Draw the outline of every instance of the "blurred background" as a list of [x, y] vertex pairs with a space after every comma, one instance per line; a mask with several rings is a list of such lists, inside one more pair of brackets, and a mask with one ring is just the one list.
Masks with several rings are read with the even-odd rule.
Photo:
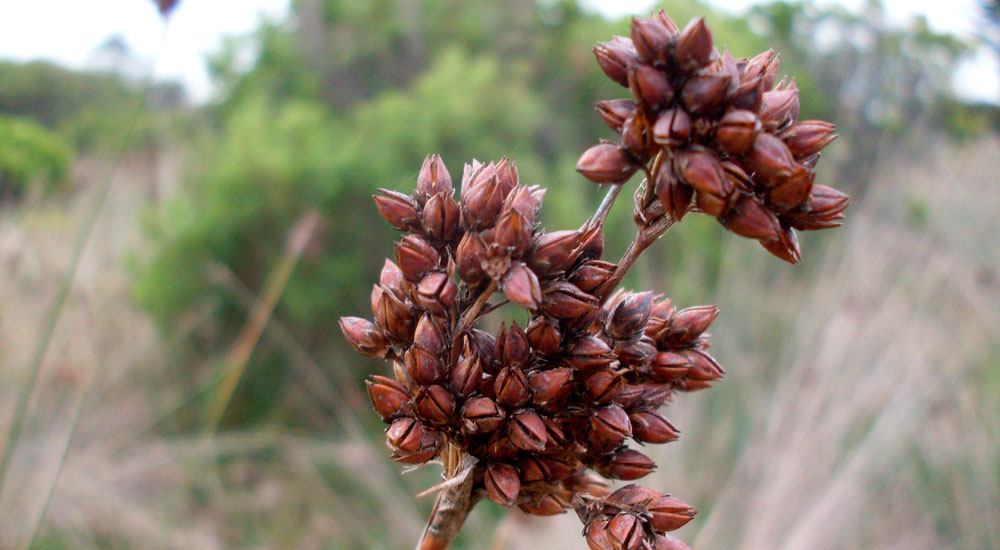
[[[524, 182], [548, 186], [542, 222], [549, 230], [576, 227], [594, 210], [602, 192], [573, 171], [578, 155], [598, 139], [612, 137], [591, 106], [625, 92], [601, 74], [590, 47], [628, 29], [628, 16], [647, 14], [651, 1], [513, 0], [505, 3], [411, 0], [181, 0], [167, 20], [146, 0], [65, 1], [6, 2], [0, 9], [0, 485], [0, 548], [282, 548], [393, 549], [413, 547], [433, 502], [413, 495], [440, 480], [436, 465], [408, 472], [390, 460], [361, 380], [388, 367], [355, 355], [345, 344], [335, 322], [340, 315], [368, 315], [368, 293], [395, 236], [372, 207], [371, 194], [379, 187], [410, 191], [424, 155], [440, 152], [457, 182], [463, 162], [515, 157]], [[818, 167], [819, 181], [852, 194], [846, 227], [803, 237], [804, 260], [793, 268], [703, 216], [688, 217], [642, 259], [626, 284], [665, 291], [681, 307], [713, 302], [723, 310], [713, 327], [714, 353], [729, 373], [713, 390], [680, 396], [665, 412], [685, 432], [676, 443], [648, 448], [661, 467], [643, 483], [675, 494], [701, 511], [678, 535], [698, 549], [1000, 549], [1000, 108], [1000, 3], [872, 2], [665, 2], [660, 5], [680, 24], [704, 14], [719, 44], [746, 58], [773, 47], [801, 90], [801, 117], [833, 120], [840, 135]], [[485, 501], [472, 513], [456, 549], [584, 549], [576, 517], [529, 519]], [[616, 260], [632, 237], [631, 209], [624, 200], [608, 220], [608, 258]]]

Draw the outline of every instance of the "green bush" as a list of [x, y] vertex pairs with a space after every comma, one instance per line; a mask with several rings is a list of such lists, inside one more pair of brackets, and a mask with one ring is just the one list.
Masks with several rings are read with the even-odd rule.
[[38, 186], [44, 191], [66, 186], [68, 169], [72, 154], [72, 149], [64, 139], [31, 120], [18, 118], [0, 117], [0, 199], [19, 198], [31, 187]]

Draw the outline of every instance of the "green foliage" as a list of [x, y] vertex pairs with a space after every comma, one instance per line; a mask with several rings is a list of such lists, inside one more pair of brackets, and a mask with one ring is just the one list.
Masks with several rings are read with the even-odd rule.
[[11, 197], [16, 198], [22, 195], [32, 186], [39, 186], [44, 190], [59, 188], [65, 185], [72, 149], [63, 139], [32, 120], [20, 118], [11, 118], [0, 116], [0, 199]]

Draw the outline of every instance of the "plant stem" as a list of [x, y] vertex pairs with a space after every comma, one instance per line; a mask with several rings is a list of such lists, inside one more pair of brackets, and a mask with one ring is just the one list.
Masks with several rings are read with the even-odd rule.
[[463, 453], [462, 467], [457, 474], [465, 477], [460, 483], [445, 488], [438, 495], [427, 524], [416, 547], [416, 550], [446, 550], [457, 535], [466, 518], [481, 497], [473, 494], [472, 489], [475, 476], [475, 467], [473, 458]]
[[641, 227], [623, 255], [611, 277], [597, 290], [596, 294], [603, 297], [602, 302], [610, 295], [612, 290], [618, 286], [641, 254], [645, 250], [669, 229], [673, 225], [674, 221], [670, 216], [664, 215], [646, 226]]
[[611, 208], [624, 186], [624, 184], [615, 184], [609, 189], [598, 208], [588, 222], [588, 225], [593, 226], [603, 224]]

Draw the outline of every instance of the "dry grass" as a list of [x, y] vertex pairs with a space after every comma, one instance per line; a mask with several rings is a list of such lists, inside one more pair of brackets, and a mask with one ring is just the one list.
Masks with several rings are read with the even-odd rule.
[[[999, 198], [992, 175], [1000, 171], [1000, 141], [990, 139], [964, 147], [939, 147], [921, 161], [888, 159], [865, 199], [850, 210], [848, 227], [827, 238], [825, 256], [815, 243], [806, 243], [806, 264], [793, 272], [743, 240], [727, 240], [727, 259], [715, 301], [724, 311], [715, 328], [716, 354], [730, 370], [727, 379], [712, 391], [681, 397], [670, 415], [686, 433], [678, 443], [651, 449], [662, 468], [644, 483], [671, 490], [703, 511], [680, 535], [700, 549], [998, 548], [1000, 507], [1000, 364]], [[147, 320], [129, 305], [121, 254], [141, 243], [135, 212], [147, 199], [149, 166], [133, 165], [123, 171], [84, 267], [41, 377], [43, 382], [0, 500], [0, 548], [23, 548], [39, 524], [38, 547], [271, 548], [406, 548], [415, 541], [429, 503], [413, 503], [411, 495], [434, 479], [431, 472], [398, 477], [374, 431], [348, 406], [358, 393], [339, 393], [337, 381], [274, 320], [262, 335], [292, 351], [296, 384], [287, 394], [287, 408], [338, 421], [327, 438], [304, 437], [279, 431], [167, 437], [151, 425], [187, 398], [186, 390], [172, 383], [164, 346]], [[66, 244], [87, 192], [67, 204], [40, 204], [18, 213], [5, 212], [0, 227], [0, 373], [0, 426], [5, 430], [36, 325], [67, 255]], [[578, 522], [571, 516], [537, 521], [512, 514], [491, 542], [488, 510], [476, 510], [465, 536], [467, 548], [583, 548]], [[102, 167], [82, 165], [79, 180], [92, 183]], [[237, 295], [244, 291], [222, 271], [221, 283]]]

